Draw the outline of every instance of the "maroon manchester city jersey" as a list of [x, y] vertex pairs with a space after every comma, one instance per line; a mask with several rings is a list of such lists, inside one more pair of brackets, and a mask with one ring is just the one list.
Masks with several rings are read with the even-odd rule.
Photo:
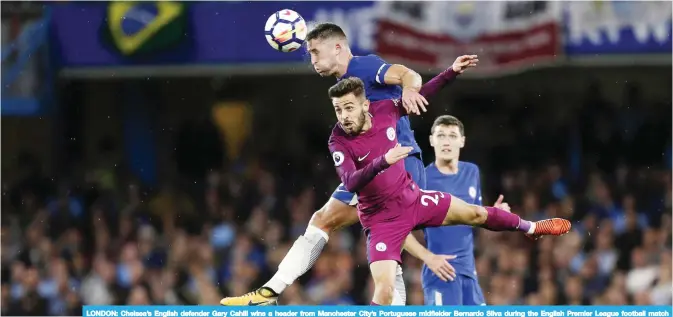
[[389, 150], [397, 145], [396, 125], [400, 117], [406, 114], [400, 100], [383, 100], [370, 103], [371, 128], [365, 132], [357, 135], [348, 135], [337, 122], [329, 140], [329, 147], [338, 173], [347, 190], [358, 193], [358, 209], [363, 214], [375, 213], [384, 207], [384, 202], [393, 198], [399, 199], [398, 195], [410, 195], [409, 200], [415, 199], [414, 189], [413, 182], [404, 167], [404, 159], [390, 166], [386, 163], [384, 156]]

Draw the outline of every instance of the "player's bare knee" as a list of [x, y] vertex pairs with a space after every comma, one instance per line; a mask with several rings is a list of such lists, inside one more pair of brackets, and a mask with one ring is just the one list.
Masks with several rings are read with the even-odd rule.
[[325, 232], [330, 233], [334, 230], [330, 226], [329, 218], [326, 211], [326, 206], [323, 206], [322, 208], [315, 212], [313, 214], [309, 222], [309, 225], [316, 227]]
[[390, 282], [378, 282], [375, 287], [375, 295], [376, 303], [380, 305], [391, 305], [393, 301], [395, 290], [394, 284]]
[[480, 206], [474, 205], [470, 205], [470, 211], [468, 212], [469, 218], [469, 224], [475, 226], [485, 223], [487, 217], [487, 213], [486, 209]]
[[483, 207], [475, 205], [467, 204], [463, 204], [459, 205], [451, 206], [443, 224], [446, 225], [452, 225], [461, 224], [465, 225], [478, 226], [482, 224], [486, 221], [487, 216], [487, 212]]
[[358, 222], [357, 209], [338, 200], [330, 199], [321, 209], [314, 213], [309, 224], [329, 233], [331, 233]]

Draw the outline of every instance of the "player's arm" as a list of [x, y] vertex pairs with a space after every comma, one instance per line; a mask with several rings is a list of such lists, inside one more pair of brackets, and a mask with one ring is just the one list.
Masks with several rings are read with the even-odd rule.
[[457, 77], [457, 75], [462, 73], [469, 68], [476, 67], [479, 60], [478, 59], [477, 55], [464, 55], [458, 57], [450, 67], [423, 85], [418, 93], [424, 97], [430, 97], [436, 94], [437, 92], [450, 83]]
[[406, 66], [398, 64], [394, 64], [389, 67], [384, 75], [384, 83], [390, 85], [397, 85], [401, 86], [403, 90], [402, 95], [402, 99], [403, 105], [409, 113], [420, 115], [421, 110], [425, 113], [428, 102], [425, 97], [418, 93], [422, 87], [422, 79], [421, 75]]
[[423, 261], [433, 254], [430, 251], [424, 247], [411, 232], [406, 238], [404, 243], [403, 248], [413, 256]]
[[422, 77], [416, 72], [403, 65], [397, 64], [389, 64], [379, 57], [375, 55], [366, 56], [365, 67], [370, 76], [374, 75], [374, 79], [378, 84], [393, 85], [399, 85], [405, 90], [409, 90], [417, 92], [421, 89], [422, 83]]
[[[421, 91], [422, 87], [422, 77], [416, 72], [402, 65], [395, 64], [388, 67], [387, 71], [384, 66], [382, 68], [385, 84], [392, 85], [399, 85], [404, 89], [421, 93], [423, 95]], [[466, 69], [477, 66], [478, 60], [477, 55], [464, 55], [458, 57], [454, 62], [449, 69], [453, 72], [453, 76], [455, 79], [455, 75], [463, 73]], [[377, 80], [381, 80], [378, 77]], [[427, 100], [425, 104], [427, 105]]]
[[401, 86], [403, 90], [409, 90], [417, 92], [420, 91], [423, 82], [421, 75], [409, 68], [403, 65], [397, 64], [392, 64], [385, 72], [383, 78], [385, 84], [390, 85], [397, 85]]
[[425, 107], [429, 102], [417, 92], [421, 89], [422, 83], [422, 77], [416, 72], [402, 65], [396, 64], [389, 64], [379, 57], [374, 55], [370, 55], [365, 58], [363, 65], [366, 72], [367, 72], [366, 79], [370, 81], [374, 81], [378, 84], [385, 85], [397, 85], [402, 87], [403, 91], [401, 100], [408, 112], [420, 115], [420, 109], [426, 112]]
[[410, 254], [415, 257], [424, 262], [432, 272], [436, 274], [438, 277], [444, 281], [449, 281], [454, 279], [456, 275], [455, 270], [448, 261], [457, 257], [454, 255], [436, 255], [423, 246], [411, 232], [406, 238], [403, 248]]
[[[421, 87], [420, 94], [425, 97], [429, 97], [433, 96], [456, 78], [456, 73], [452, 69], [448, 69], [436, 76]], [[399, 119], [399, 117], [408, 115], [412, 113], [419, 114], [406, 105], [403, 100], [392, 100], [395, 110], [396, 119]], [[388, 107], [389, 100], [383, 100], [385, 101], [373, 102], [371, 107]]]
[[445, 87], [452, 82], [458, 75], [453, 68], [449, 68], [436, 76], [422, 86], [419, 92], [423, 97], [431, 97], [437, 94], [441, 89]]
[[[500, 209], [504, 210], [508, 212], [511, 212], [511, 208], [508, 203], [504, 201], [504, 197], [501, 193], [497, 199], [493, 206]], [[478, 167], [477, 170], [477, 201], [476, 205], [483, 206], [482, 194], [481, 185], [481, 175]]]
[[386, 84], [402, 85], [403, 90], [402, 99], [404, 107], [407, 108], [407, 112], [420, 115], [419, 108], [425, 112], [428, 104], [426, 98], [435, 94], [443, 87], [450, 83], [457, 75], [463, 73], [467, 68], [476, 67], [478, 60], [477, 55], [464, 55], [457, 58], [448, 70], [435, 77], [429, 82], [422, 86], [422, 77], [414, 71], [402, 65], [391, 65], [389, 69], [384, 73], [384, 80]]
[[345, 188], [350, 192], [357, 192], [373, 180], [377, 174], [390, 166], [384, 156], [380, 156], [360, 169], [356, 168], [354, 161], [346, 147], [341, 144], [337, 141], [331, 141], [329, 145], [337, 172]]

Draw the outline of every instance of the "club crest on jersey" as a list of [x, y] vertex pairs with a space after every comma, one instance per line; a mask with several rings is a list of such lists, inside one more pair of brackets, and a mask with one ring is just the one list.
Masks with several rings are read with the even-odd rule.
[[474, 199], [476, 196], [476, 188], [472, 186], [470, 186], [468, 192], [470, 197]]
[[396, 133], [395, 129], [393, 127], [389, 127], [386, 132], [387, 137], [390, 141], [394, 141]]
[[375, 247], [377, 251], [382, 252], [386, 251], [387, 249], [387, 247], [385, 243], [381, 242], [377, 243]]
[[344, 160], [344, 155], [342, 152], [338, 151], [337, 151], [332, 154], [335, 166], [337, 167], [343, 164]]

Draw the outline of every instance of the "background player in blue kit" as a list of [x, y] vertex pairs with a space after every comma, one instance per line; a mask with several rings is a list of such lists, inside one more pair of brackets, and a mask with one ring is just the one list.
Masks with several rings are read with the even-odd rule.
[[[426, 305], [485, 305], [485, 300], [477, 279], [475, 261], [473, 251], [473, 227], [462, 225], [448, 227], [426, 228], [424, 232], [428, 250], [435, 254], [445, 254], [455, 256], [451, 261], [456, 273], [456, 277], [451, 277], [444, 273], [436, 274], [431, 271], [427, 265], [423, 265], [422, 280]], [[447, 192], [471, 204], [482, 205], [482, 199], [479, 168], [473, 163], [459, 161], [460, 150], [465, 145], [464, 127], [461, 121], [455, 117], [444, 114], [436, 119], [431, 127], [430, 144], [434, 149], [435, 161], [426, 167], [427, 190], [433, 190]], [[406, 248], [412, 254], [422, 252], [421, 246], [407, 243]], [[509, 206], [502, 202], [503, 196], [500, 196], [494, 207], [509, 211]]]
[[[350, 77], [360, 78], [365, 84], [366, 98], [371, 101], [390, 99], [401, 99], [407, 113], [419, 114], [426, 110], [427, 100], [419, 94], [422, 84], [422, 76], [405, 66], [388, 64], [376, 55], [360, 56], [353, 56], [349, 47], [347, 37], [341, 28], [335, 24], [325, 23], [317, 26], [310, 31], [306, 39], [308, 52], [311, 57], [311, 63], [318, 74], [324, 77], [334, 76], [339, 80]], [[267, 305], [275, 302], [282, 291], [312, 267], [328, 240], [331, 232], [358, 222], [357, 210], [353, 207], [357, 204], [356, 195], [346, 190], [342, 184], [335, 191], [327, 203], [313, 215], [305, 233], [297, 239], [279, 266], [277, 273], [263, 287], [242, 296], [225, 298], [221, 301], [221, 305]], [[397, 138], [401, 145], [414, 148], [405, 160], [405, 167], [414, 181], [422, 188], [425, 184], [425, 176], [424, 165], [421, 159], [421, 151], [414, 138], [408, 116], [404, 116], [399, 121], [396, 128]], [[468, 68], [476, 66], [478, 60], [476, 55], [459, 56], [452, 66], [451, 79]], [[406, 301], [401, 270], [399, 267], [397, 287], [399, 296], [394, 303], [402, 304]], [[442, 269], [449, 270], [454, 269], [446, 262]]]

